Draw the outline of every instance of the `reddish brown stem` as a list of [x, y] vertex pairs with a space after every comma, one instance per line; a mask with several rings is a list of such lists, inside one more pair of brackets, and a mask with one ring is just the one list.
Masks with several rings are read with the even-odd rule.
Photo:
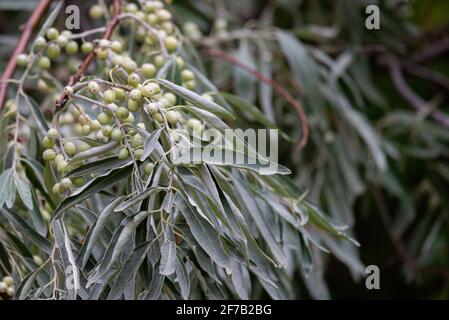
[[31, 37], [35, 28], [40, 22], [45, 13], [51, 4], [52, 0], [41, 0], [36, 8], [26, 23], [18, 42], [2, 75], [0, 79], [0, 111], [2, 108], [6, 97], [8, 86], [7, 80], [11, 78], [16, 68], [16, 62], [17, 56], [25, 51]]
[[[87, 55], [81, 64], [78, 70], [74, 75], [70, 77], [69, 81], [66, 86], [72, 86], [82, 79], [82, 77], [86, 74], [89, 67], [97, 55], [94, 49], [92, 52]], [[112, 18], [108, 23], [104, 34], [103, 39], [109, 40], [112, 36], [115, 29], [119, 23], [119, 17], [121, 10], [121, 4], [120, 0], [114, 0], [113, 4], [114, 10], [114, 14]], [[63, 93], [56, 102], [56, 108], [59, 109], [63, 108], [68, 99], [67, 93]]]
[[258, 79], [263, 82], [271, 86], [279, 96], [283, 97], [289, 103], [294, 106], [300, 118], [303, 133], [301, 138], [298, 144], [298, 149], [304, 147], [307, 143], [309, 134], [308, 121], [301, 102], [288, 93], [288, 91], [280, 84], [274, 80], [266, 76], [249, 66], [243, 63], [231, 55], [219, 50], [215, 49], [207, 49], [203, 51], [204, 55], [216, 58], [221, 59], [239, 67]]

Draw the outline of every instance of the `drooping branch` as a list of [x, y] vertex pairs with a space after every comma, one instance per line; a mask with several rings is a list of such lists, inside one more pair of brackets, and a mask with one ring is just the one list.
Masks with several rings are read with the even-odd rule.
[[[97, 55], [94, 49], [92, 52], [87, 55], [81, 64], [77, 72], [72, 76], [70, 78], [66, 86], [72, 86], [82, 79], [82, 77], [86, 74], [89, 67], [96, 57]], [[114, 13], [111, 19], [107, 24], [106, 29], [102, 38], [108, 40], [111, 38], [114, 31], [118, 25], [120, 20], [119, 16], [121, 11], [121, 4], [120, 0], [114, 0], [113, 5]], [[68, 95], [65, 93], [63, 93], [56, 102], [56, 110], [63, 108], [68, 99]]]
[[35, 28], [39, 24], [50, 5], [53, 0], [41, 0], [36, 8], [26, 23], [18, 42], [2, 75], [0, 79], [0, 111], [2, 108], [6, 97], [8, 86], [7, 80], [11, 78], [16, 68], [16, 62], [17, 56], [25, 51]]
[[293, 97], [283, 86], [274, 80], [264, 75], [258, 71], [247, 65], [243, 63], [231, 55], [219, 50], [215, 49], [207, 49], [203, 51], [203, 55], [224, 60], [244, 70], [261, 81], [267, 84], [273, 88], [277, 94], [283, 98], [294, 107], [298, 114], [300, 118], [302, 129], [302, 136], [298, 144], [298, 148], [303, 148], [307, 144], [309, 133], [308, 121], [301, 102]]

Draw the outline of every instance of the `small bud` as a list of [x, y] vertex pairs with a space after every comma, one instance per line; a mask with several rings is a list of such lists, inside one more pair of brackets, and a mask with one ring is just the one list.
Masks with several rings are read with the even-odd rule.
[[68, 155], [73, 156], [77, 151], [76, 145], [75, 144], [71, 142], [68, 142], [64, 144], [64, 149]]
[[66, 189], [70, 189], [72, 187], [72, 183], [71, 179], [67, 178], [63, 178], [65, 179], [62, 179], [60, 183], [62, 187], [63, 186]]
[[48, 149], [43, 152], [43, 159], [46, 161], [52, 161], [56, 158], [56, 154], [54, 150], [52, 149]]
[[93, 51], [93, 47], [94, 48], [92, 43], [90, 42], [84, 42], [81, 47], [81, 49], [82, 53], [87, 54], [91, 53]]

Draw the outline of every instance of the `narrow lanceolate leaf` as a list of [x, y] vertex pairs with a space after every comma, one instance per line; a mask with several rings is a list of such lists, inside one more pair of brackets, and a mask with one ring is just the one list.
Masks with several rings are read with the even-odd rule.
[[115, 148], [119, 145], [118, 142], [112, 141], [110, 143], [96, 147], [90, 149], [79, 153], [72, 158], [71, 162], [75, 162], [91, 158], [95, 156], [97, 156], [107, 152]]
[[291, 174], [291, 171], [287, 168], [270, 160], [258, 155], [257, 158], [239, 150], [235, 150], [218, 146], [207, 146], [203, 148], [199, 147], [193, 147], [185, 151], [181, 156], [174, 160], [174, 164], [197, 164], [204, 163], [212, 165], [225, 166], [251, 170], [262, 175], [271, 175], [275, 174], [286, 175]]
[[3, 206], [6, 202], [7, 204], [12, 203], [15, 198], [15, 191], [16, 193], [14, 182], [14, 172], [12, 168], [11, 169], [5, 170], [0, 176], [0, 207], [4, 207]]
[[186, 267], [186, 263], [182, 261], [179, 257], [176, 257], [175, 269], [176, 275], [176, 280], [178, 283], [180, 287], [181, 291], [181, 295], [186, 301], [189, 297], [190, 291], [190, 281], [189, 274]]
[[20, 95], [19, 100], [19, 104], [23, 103], [29, 106], [30, 109], [42, 134], [44, 134], [49, 130], [49, 126], [47, 122], [38, 105], [33, 99], [26, 95]]
[[114, 300], [119, 299], [125, 290], [131, 279], [135, 277], [139, 268], [142, 263], [149, 248], [153, 241], [146, 241], [134, 249], [133, 253], [129, 257], [121, 269], [117, 278], [108, 296], [108, 300]]
[[161, 248], [161, 256], [160, 269], [160, 273], [164, 275], [169, 275], [174, 273], [175, 271], [176, 248], [176, 245], [170, 240], [166, 239]]
[[151, 133], [147, 139], [145, 140], [143, 153], [141, 157], [141, 161], [145, 161], [149, 156], [155, 148], [161, 134], [163, 128], [159, 128]]
[[43, 237], [39, 234], [31, 227], [18, 215], [14, 212], [6, 208], [1, 208], [0, 206], [0, 211], [5, 218], [7, 220], [16, 228], [21, 232], [21, 234], [37, 245], [37, 247], [49, 255], [51, 251], [51, 243], [47, 239]]
[[132, 170], [132, 166], [128, 166], [120, 169], [113, 170], [104, 175], [97, 177], [90, 181], [76, 192], [71, 195], [67, 198], [63, 200], [53, 213], [52, 220], [59, 219], [64, 212], [69, 208], [94, 195], [100, 191], [106, 188], [110, 187], [119, 181], [127, 177], [131, 174]]
[[115, 208], [115, 212], [123, 211], [128, 208], [144, 200], [154, 194], [163, 190], [164, 190], [164, 188], [158, 187], [150, 187], [139, 194], [133, 197], [126, 201], [125, 201]]
[[77, 168], [71, 171], [67, 175], [67, 177], [75, 177], [102, 173], [109, 170], [123, 168], [132, 163], [131, 159], [120, 160], [115, 156], [109, 157], [92, 162], [88, 163]]
[[224, 108], [214, 102], [207, 99], [198, 94], [183, 87], [177, 85], [171, 82], [164, 79], [159, 79], [157, 81], [167, 88], [183, 98], [197, 107], [208, 111], [214, 114], [227, 119], [232, 119], [235, 117]]
[[29, 210], [33, 210], [33, 201], [31, 191], [31, 189], [27, 181], [26, 181], [22, 178], [18, 176], [15, 177], [15, 182], [19, 195], [23, 202]]
[[193, 235], [202, 248], [208, 253], [215, 263], [224, 268], [230, 268], [231, 264], [231, 259], [224, 249], [222, 242], [216, 230], [190, 206], [186, 200], [181, 195], [177, 194], [175, 201], [175, 204], [180, 210], [187, 222]]
[[86, 264], [94, 246], [102, 231], [105, 227], [110, 218], [111, 214], [113, 214], [114, 210], [118, 204], [122, 201], [122, 197], [118, 197], [120, 198], [114, 200], [108, 205], [104, 209], [100, 214], [97, 219], [95, 223], [90, 230], [87, 236], [86, 243], [86, 249], [82, 253], [82, 266], [84, 267]]

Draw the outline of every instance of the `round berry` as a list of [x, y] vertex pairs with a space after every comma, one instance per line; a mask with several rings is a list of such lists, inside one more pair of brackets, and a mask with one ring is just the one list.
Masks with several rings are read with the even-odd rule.
[[131, 141], [131, 145], [135, 148], [136, 148], [143, 145], [143, 141], [144, 143], [142, 136], [138, 134], [137, 134], [133, 137], [132, 137]]
[[129, 84], [135, 87], [136, 86], [140, 83], [140, 80], [141, 82], [140, 76], [135, 73], [133, 73], [129, 75], [128, 80], [128, 84]]
[[5, 276], [2, 281], [9, 287], [13, 286], [14, 284], [14, 279], [10, 276]]
[[147, 107], [147, 111], [152, 115], [156, 114], [159, 110], [159, 108], [157, 104], [155, 103], [149, 103]]
[[101, 133], [102, 131], [102, 134], [106, 137], [110, 137], [112, 133], [113, 129], [113, 127], [109, 125], [104, 125], [106, 126], [103, 126]]
[[79, 48], [79, 46], [77, 42], [75, 41], [71, 41], [65, 46], [65, 50], [67, 54], [72, 55], [76, 54], [78, 52]]
[[90, 6], [89, 12], [89, 16], [93, 19], [100, 19], [103, 15], [103, 9], [101, 5], [96, 4], [91, 7]]
[[1, 283], [0, 281], [0, 293], [6, 293], [8, 287], [7, 284], [2, 281]]
[[127, 108], [123, 107], [119, 107], [117, 111], [116, 112], [118, 118], [122, 120], [126, 119], [127, 117], [128, 119], [129, 114], [129, 110]]
[[22, 67], [22, 68], [27, 66], [29, 61], [29, 58], [27, 54], [22, 54], [24, 53], [17, 55], [16, 62], [17, 66]]
[[93, 131], [97, 131], [101, 129], [101, 125], [98, 120], [95, 120], [90, 122], [90, 126], [92, 130]]
[[49, 138], [50, 137], [45, 136], [43, 140], [43, 147], [49, 149], [54, 147], [54, 141]]
[[64, 144], [64, 149], [68, 155], [73, 156], [77, 151], [76, 145], [75, 144], [71, 142], [68, 142]]
[[154, 164], [150, 162], [146, 164], [145, 163], [144, 170], [145, 174], [149, 175], [153, 172]]
[[140, 160], [143, 155], [144, 150], [142, 149], [138, 149], [134, 151], [134, 157], [138, 160]]
[[185, 60], [182, 58], [178, 56], [176, 59], [176, 62], [179, 69], [182, 70], [185, 68]]
[[114, 128], [111, 134], [111, 137], [113, 140], [118, 142], [121, 141], [121, 140], [123, 136], [123, 132], [118, 128]]
[[176, 95], [171, 92], [168, 92], [164, 94], [164, 98], [167, 100], [168, 104], [168, 106], [174, 106], [176, 104], [177, 100]]
[[134, 123], [135, 119], [133, 114], [131, 113], [129, 113], [129, 116], [121, 122], [128, 124], [130, 124]]
[[83, 177], [76, 177], [72, 179], [72, 182], [76, 187], [80, 187], [84, 184], [85, 180]]
[[100, 87], [97, 82], [94, 81], [90, 81], [88, 84], [88, 88], [89, 92], [93, 94], [96, 94], [100, 91]]
[[191, 71], [187, 69], [186, 69], [182, 71], [181, 74], [182, 81], [186, 82], [192, 80], [196, 79], [195, 78], [195, 77], [192, 71]]
[[155, 113], [153, 116], [153, 117], [158, 123], [163, 124], [164, 122], [164, 120], [161, 114], [159, 113]]
[[174, 111], [168, 111], [166, 115], [166, 118], [169, 124], [170, 123], [172, 125], [176, 125], [176, 124], [178, 121], [178, 112]]
[[113, 90], [107, 89], [109, 90], [104, 91], [104, 95], [103, 98], [106, 104], [109, 104], [115, 102], [116, 98], [116, 92]]
[[147, 78], [154, 78], [155, 75], [157, 70], [154, 64], [148, 63], [146, 63], [142, 65], [141, 70], [142, 74]]
[[44, 56], [40, 58], [38, 62], [38, 67], [41, 69], [46, 70], [50, 68], [51, 66], [51, 62], [49, 58], [45, 56]]
[[201, 121], [197, 120], [199, 119], [192, 119], [194, 118], [187, 120], [187, 128], [188, 128], [194, 131], [199, 130], [201, 127], [202, 126]]
[[54, 150], [52, 149], [48, 149], [43, 152], [43, 159], [46, 161], [52, 161], [56, 158], [56, 154]]
[[129, 94], [129, 97], [131, 100], [138, 101], [141, 99], [142, 95], [141, 90], [137, 89], [132, 90]]
[[56, 183], [54, 186], [53, 184], [52, 191], [54, 194], [59, 194], [60, 192], [60, 183]]
[[56, 165], [63, 161], [64, 161], [64, 156], [61, 154], [57, 154], [54, 161], [55, 161]]
[[183, 81], [182, 86], [189, 90], [194, 90], [196, 86], [196, 84], [195, 80], [189, 80], [191, 81], [184, 82]]
[[62, 173], [67, 169], [68, 165], [67, 161], [63, 160], [57, 164], [57, 172]]
[[130, 99], [128, 99], [128, 104], [127, 102], [128, 110], [132, 112], [136, 112], [140, 107], [140, 103], [137, 101]]
[[62, 187], [63, 186], [66, 189], [70, 189], [72, 187], [72, 183], [71, 179], [67, 178], [63, 178], [65, 179], [62, 179], [60, 183]]
[[41, 36], [42, 37], [38, 37], [35, 41], [35, 45], [36, 49], [41, 50], [47, 45], [47, 42], [45, 38]]
[[90, 134], [92, 130], [90, 124], [86, 124], [82, 126], [81, 130], [81, 134], [86, 135], [86, 136]]
[[90, 42], [84, 42], [81, 47], [81, 49], [82, 53], [87, 54], [91, 53], [92, 52], [94, 47], [92, 43]]
[[122, 148], [119, 152], [118, 157], [120, 160], [124, 160], [128, 158], [129, 157], [129, 153], [127, 149], [126, 148]]
[[49, 28], [46, 33], [47, 38], [50, 40], [56, 40], [56, 39], [59, 35], [59, 31], [57, 29], [53, 28]]
[[59, 138], [59, 133], [56, 129], [52, 128], [50, 128], [47, 132], [46, 136], [50, 139], [53, 140], [55, 140]]
[[165, 58], [161, 55], [157, 55], [156, 57], [155, 55], [154, 61], [154, 65], [155, 63], [156, 67], [160, 68], [164, 66], [165, 62]]
[[107, 48], [97, 48], [95, 51], [97, 55], [97, 57], [101, 60], [106, 60], [109, 56], [109, 52]]
[[119, 41], [112, 41], [110, 45], [110, 48], [116, 53], [121, 53], [123, 49], [122, 43]]
[[56, 40], [56, 43], [60, 46], [62, 47], [66, 45], [68, 42], [68, 38], [64, 35], [60, 34]]
[[102, 112], [97, 117], [98, 122], [102, 125], [106, 125], [112, 123], [112, 118], [108, 115], [106, 113]]
[[158, 10], [156, 13], [157, 16], [160, 21], [167, 21], [171, 19], [172, 17], [171, 13], [168, 10], [164, 9], [160, 9], [162, 10]]
[[173, 36], [169, 36], [164, 39], [164, 43], [168, 51], [175, 51], [177, 48], [179, 43], [177, 38]]
[[53, 43], [49, 45], [47, 49], [47, 54], [49, 58], [53, 60], [57, 59], [60, 55], [61, 51], [60, 46], [57, 44]]
[[13, 297], [15, 294], [15, 289], [12, 287], [8, 287], [6, 291], [6, 293], [9, 297]]

